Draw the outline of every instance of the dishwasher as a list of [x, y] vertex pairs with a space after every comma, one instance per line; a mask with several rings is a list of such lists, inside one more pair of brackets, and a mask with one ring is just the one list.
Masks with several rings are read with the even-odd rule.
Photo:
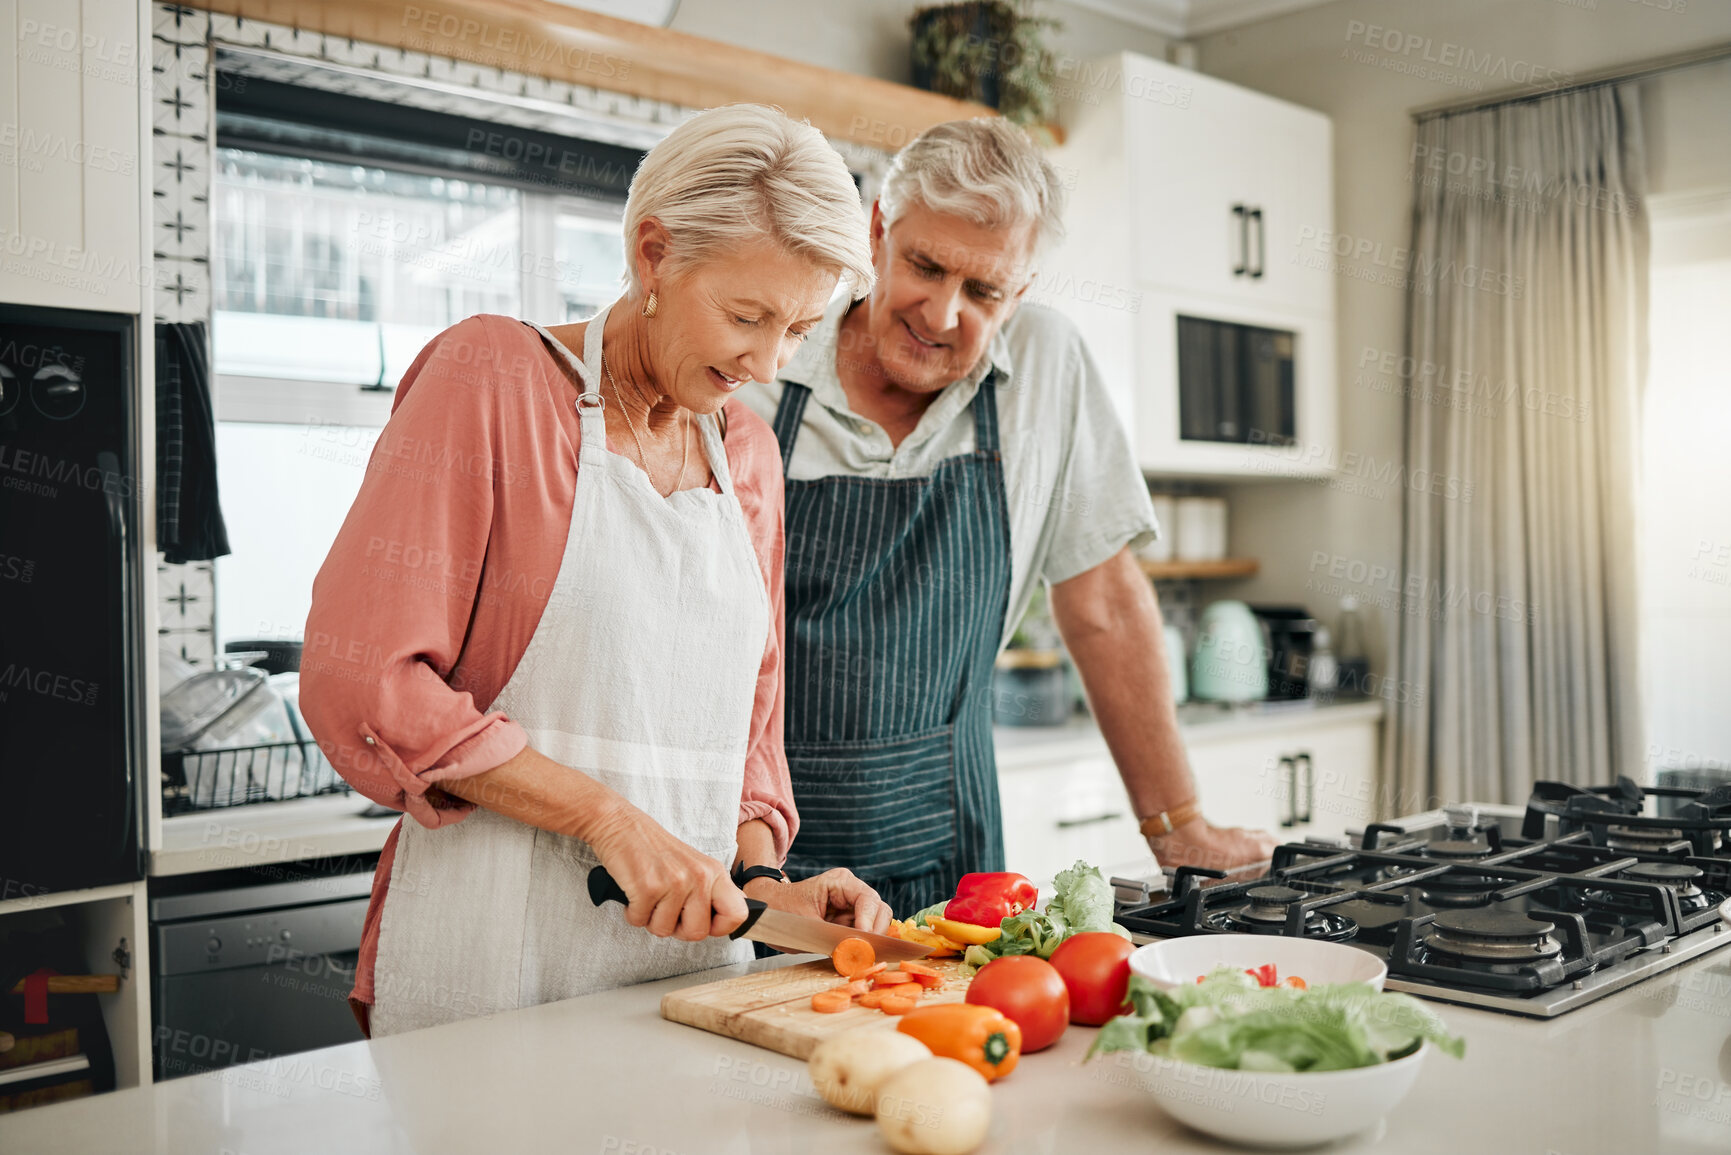
[[167, 1079], [359, 1040], [363, 1037], [346, 1000], [353, 983], [377, 853], [150, 880], [152, 1036], [154, 1078]]

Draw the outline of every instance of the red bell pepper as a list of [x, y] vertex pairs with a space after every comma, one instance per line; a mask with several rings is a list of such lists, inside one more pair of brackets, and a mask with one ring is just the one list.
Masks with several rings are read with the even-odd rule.
[[998, 927], [1003, 920], [1035, 907], [1038, 893], [1037, 888], [1023, 875], [1007, 872], [964, 874], [958, 884], [956, 896], [946, 905], [943, 917], [950, 920], [986, 927]]
[[1252, 969], [1246, 969], [1246, 973], [1256, 979], [1261, 987], [1270, 988], [1278, 985], [1277, 970], [1275, 964], [1263, 964], [1262, 966]]

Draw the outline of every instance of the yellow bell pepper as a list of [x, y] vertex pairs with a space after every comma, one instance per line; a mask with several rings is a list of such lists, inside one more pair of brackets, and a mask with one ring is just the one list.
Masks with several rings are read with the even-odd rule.
[[1001, 937], [1001, 930], [998, 926], [984, 927], [939, 917], [928, 919], [928, 926], [939, 934], [949, 939], [970, 945], [983, 945], [994, 941]]

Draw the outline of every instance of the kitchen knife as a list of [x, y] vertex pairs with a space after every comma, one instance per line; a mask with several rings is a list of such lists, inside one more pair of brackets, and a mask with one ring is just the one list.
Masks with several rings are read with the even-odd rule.
[[[931, 948], [907, 941], [769, 908], [759, 900], [745, 898], [749, 913], [745, 921], [728, 936], [732, 939], [745, 938], [787, 950], [828, 955], [845, 939], [856, 938], [869, 943], [879, 961], [893, 963], [922, 958], [931, 953]], [[594, 904], [600, 906], [611, 899], [628, 905], [628, 896], [603, 866], [596, 866], [588, 875], [588, 890]]]

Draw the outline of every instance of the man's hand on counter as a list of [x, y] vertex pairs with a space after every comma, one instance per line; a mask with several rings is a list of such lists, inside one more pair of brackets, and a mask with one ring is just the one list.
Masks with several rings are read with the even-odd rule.
[[1197, 817], [1163, 836], [1148, 838], [1148, 844], [1163, 868], [1172, 869], [1187, 865], [1224, 871], [1268, 861], [1277, 842], [1276, 838], [1268, 832], [1238, 827], [1228, 828], [1216, 827]]
[[837, 868], [797, 882], [787, 882], [766, 878], [756, 878], [747, 882], [744, 890], [747, 897], [762, 901], [773, 909], [881, 934], [887, 932], [893, 914], [874, 889], [845, 869]]

